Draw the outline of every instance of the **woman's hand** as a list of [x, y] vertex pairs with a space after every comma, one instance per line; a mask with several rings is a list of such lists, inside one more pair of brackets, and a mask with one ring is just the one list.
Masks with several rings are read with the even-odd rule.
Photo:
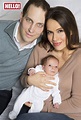
[[[35, 75], [29, 76], [28, 77], [27, 82], [29, 85], [33, 85], [45, 91], [47, 91], [53, 88], [53, 86], [54, 86], [57, 84], [51, 81], [52, 80], [55, 78], [51, 76], [49, 76], [45, 73], [43, 72], [39, 72], [37, 73], [33, 74]], [[50, 86], [46, 85], [49, 84], [50, 84]]]

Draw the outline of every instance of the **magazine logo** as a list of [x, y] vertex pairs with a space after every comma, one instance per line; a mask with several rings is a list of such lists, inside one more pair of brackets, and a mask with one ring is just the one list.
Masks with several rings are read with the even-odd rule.
[[3, 5], [4, 10], [17, 10], [21, 9], [21, 2], [4, 2]]

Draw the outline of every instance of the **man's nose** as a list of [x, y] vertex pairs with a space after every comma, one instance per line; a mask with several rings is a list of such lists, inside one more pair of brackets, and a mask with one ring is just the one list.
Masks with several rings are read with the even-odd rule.
[[35, 29], [35, 25], [31, 24], [28, 30], [30, 33], [33, 33]]

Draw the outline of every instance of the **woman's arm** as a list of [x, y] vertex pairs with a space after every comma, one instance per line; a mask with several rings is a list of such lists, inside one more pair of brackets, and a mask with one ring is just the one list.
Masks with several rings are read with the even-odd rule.
[[48, 54], [45, 49], [40, 47], [37, 45], [34, 49], [30, 56], [29, 60], [23, 73], [20, 79], [21, 79], [21, 83], [24, 87], [28, 87], [28, 85], [33, 85], [42, 89], [43, 90], [48, 90], [53, 87], [45, 85], [47, 84], [51, 84], [56, 85], [54, 83], [49, 80], [51, 79], [55, 79], [51, 77], [49, 77], [43, 72], [39, 72], [31, 76], [28, 76], [27, 72], [28, 70], [28, 68], [37, 66], [38, 65], [41, 63], [41, 59], [46, 56], [48, 55]]
[[[69, 114], [74, 113], [72, 114], [79, 113], [81, 112], [81, 52], [80, 54], [75, 56], [73, 60], [71, 60], [71, 66], [69, 62], [64, 69], [65, 70], [61, 69], [63, 70], [62, 74], [64, 74], [62, 78], [64, 79], [62, 83], [61, 81], [60, 91], [61, 91], [62, 98], [62, 102], [59, 108], [60, 109], [54, 109], [54, 107], [51, 108], [51, 112], [57, 112]], [[65, 72], [68, 67], [69, 65], [69, 68], [67, 72], [68, 72], [70, 73], [65, 74], [66, 72]]]

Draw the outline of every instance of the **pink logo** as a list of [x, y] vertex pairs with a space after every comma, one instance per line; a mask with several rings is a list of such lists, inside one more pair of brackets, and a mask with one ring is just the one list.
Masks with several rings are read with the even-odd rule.
[[4, 10], [17, 10], [21, 9], [21, 2], [4, 2], [3, 6]]

